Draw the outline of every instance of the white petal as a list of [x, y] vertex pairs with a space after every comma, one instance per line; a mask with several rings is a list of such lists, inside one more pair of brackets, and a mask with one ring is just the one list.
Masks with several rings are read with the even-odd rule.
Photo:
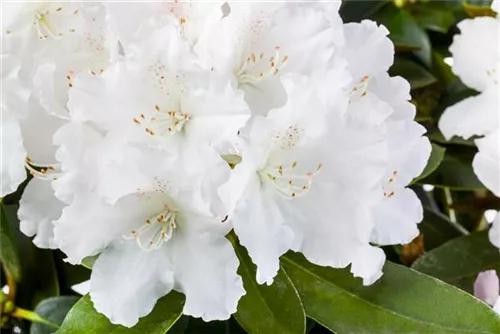
[[349, 70], [355, 81], [360, 80], [363, 76], [367, 76], [371, 77], [386, 72], [393, 63], [394, 55], [394, 45], [387, 36], [390, 32], [382, 25], [378, 26], [377, 23], [369, 20], [364, 20], [360, 23], [348, 23], [344, 25], [346, 39], [346, 43], [342, 52], [343, 57], [349, 60]]
[[439, 127], [445, 138], [449, 139], [455, 135], [462, 137], [466, 139], [474, 135], [484, 135], [498, 128], [500, 124], [498, 111], [500, 107], [500, 103], [498, 97], [498, 90], [494, 87], [476, 96], [467, 98], [446, 109], [439, 121]]
[[478, 91], [482, 91], [495, 86], [495, 81], [498, 82], [500, 77], [498, 61], [498, 42], [500, 39], [500, 20], [490, 17], [478, 17], [476, 18], [463, 20], [457, 25], [461, 32], [459, 35], [455, 35], [453, 42], [450, 48], [453, 58], [453, 72], [458, 75], [463, 82], [468, 86]]
[[373, 209], [373, 213], [375, 222], [375, 226], [371, 238], [372, 242], [379, 245], [385, 245], [404, 244], [408, 243], [416, 237], [419, 233], [417, 225], [423, 218], [423, 209], [420, 201], [413, 191], [405, 188], [395, 192], [391, 198], [385, 198], [377, 205]]
[[51, 164], [55, 163], [55, 153], [57, 148], [53, 143], [53, 135], [66, 121], [50, 114], [40, 105], [38, 100], [33, 97], [30, 101], [30, 114], [20, 122], [23, 138], [25, 148], [33, 162], [40, 164]]
[[26, 152], [23, 146], [23, 141], [18, 121], [2, 119], [0, 127], [1, 155], [1, 167], [0, 171], [1, 175], [1, 191], [0, 196], [2, 197], [15, 191], [20, 183], [26, 179], [26, 173], [24, 165], [26, 158]]
[[474, 296], [480, 299], [491, 306], [493, 306], [498, 298], [500, 293], [500, 283], [499, 279], [495, 270], [490, 270], [479, 273], [474, 283]]
[[[412, 120], [404, 120], [402, 121], [391, 121], [387, 123], [388, 131], [387, 137], [389, 149], [389, 163], [387, 179], [393, 179], [392, 186], [401, 187], [405, 187], [416, 177], [421, 174], [428, 162], [432, 149], [429, 139], [422, 135], [427, 131], [424, 127]], [[391, 175], [396, 171], [397, 175]]]
[[195, 317], [201, 317], [204, 321], [223, 320], [229, 319], [230, 315], [236, 311], [240, 297], [245, 294], [241, 278], [237, 273], [239, 262], [230, 243], [223, 234], [208, 230], [210, 224], [221, 224], [220, 221], [208, 220], [202, 217], [187, 216], [190, 225], [199, 225], [191, 230], [186, 229], [185, 221], [180, 221], [168, 248], [172, 253], [174, 263], [175, 281], [175, 289], [187, 295], [183, 313]]
[[500, 248], [500, 213], [497, 213], [497, 216], [495, 220], [492, 225], [491, 229], [489, 231], [489, 239], [492, 244], [498, 248]]
[[265, 282], [269, 285], [273, 280], [279, 269], [279, 257], [290, 249], [293, 236], [292, 232], [288, 226], [284, 225], [284, 219], [278, 207], [275, 206], [273, 197], [277, 196], [270, 190], [261, 189], [260, 181], [256, 177], [251, 180], [247, 186], [247, 192], [236, 208], [233, 214], [232, 221], [235, 231], [239, 238], [240, 242], [247, 250], [252, 260], [257, 266], [257, 281], [260, 285]]
[[493, 133], [489, 134], [483, 138], [475, 140], [477, 146], [479, 151], [474, 158], [473, 163], [474, 172], [485, 186], [493, 192], [496, 196], [500, 196], [500, 130], [497, 130]]
[[355, 257], [352, 263], [351, 267], [351, 271], [355, 277], [361, 277], [363, 280], [363, 285], [367, 286], [372, 284], [379, 279], [382, 275], [382, 269], [385, 262], [385, 254], [382, 249], [368, 245], [361, 248], [356, 252]]
[[165, 248], [149, 252], [141, 250], [133, 240], [116, 242], [103, 251], [95, 263], [91, 275], [90, 296], [97, 311], [104, 314], [112, 323], [132, 327], [138, 322], [139, 318], [149, 314], [152, 310], [157, 300], [171, 291], [173, 287], [173, 275], [171, 262]]
[[369, 79], [368, 84], [368, 90], [376, 95], [380, 99], [390, 105], [393, 110], [391, 117], [392, 120], [413, 120], [416, 113], [416, 106], [410, 102], [411, 98], [410, 93], [410, 85], [408, 81], [401, 77], [390, 77], [386, 72]]
[[89, 280], [76, 284], [72, 286], [71, 285], [71, 289], [81, 295], [86, 295], [90, 290], [90, 280]]
[[293, 201], [282, 202], [281, 206], [286, 223], [293, 230], [294, 238], [293, 250], [301, 252], [311, 262], [323, 266], [329, 266], [335, 268], [344, 268], [352, 262], [357, 250], [368, 245], [368, 238], [371, 227], [371, 220], [366, 215], [366, 210], [358, 209], [347, 194], [334, 186], [323, 184], [312, 184], [310, 191], [304, 197], [298, 198]]
[[32, 242], [40, 248], [57, 248], [57, 244], [54, 239], [54, 226], [53, 222], [58, 219], [61, 215], [64, 204], [58, 200], [55, 196], [49, 180], [41, 180], [34, 177], [29, 183], [25, 189], [21, 199], [18, 214], [20, 222], [20, 230], [29, 237], [36, 235]]
[[110, 242], [123, 235], [127, 234], [129, 227], [128, 219], [133, 219], [133, 207], [129, 208], [125, 205], [113, 207], [103, 201], [93, 194], [89, 193], [79, 193], [70, 205], [64, 208], [62, 215], [55, 223], [54, 233], [56, 242], [58, 246], [68, 257], [68, 261], [73, 264], [79, 264], [83, 258], [95, 255], [102, 251]]

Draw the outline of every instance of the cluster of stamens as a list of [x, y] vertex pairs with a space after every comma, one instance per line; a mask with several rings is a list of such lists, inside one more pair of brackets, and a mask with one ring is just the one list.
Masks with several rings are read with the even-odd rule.
[[27, 157], [25, 163], [26, 168], [32, 176], [40, 179], [54, 181], [62, 174], [58, 171], [61, 168], [56, 164], [38, 164], [32, 161], [31, 157]]
[[314, 171], [310, 172], [302, 173], [298, 170], [298, 162], [294, 160], [288, 168], [282, 165], [276, 166], [267, 166], [263, 169], [259, 171], [260, 177], [265, 179], [270, 180], [279, 195], [287, 199], [291, 199], [303, 196], [310, 190], [314, 176], [318, 174], [322, 168], [322, 164], [319, 163]]
[[173, 211], [166, 207], [164, 212], [144, 221], [146, 222], [140, 227], [131, 231], [130, 235], [124, 236], [125, 239], [134, 239], [139, 247], [144, 250], [147, 251], [158, 249], [162, 246], [164, 242], [170, 240], [176, 227], [177, 212]]
[[392, 189], [391, 191], [391, 187], [395, 180], [398, 174], [398, 170], [394, 170], [391, 176], [388, 180], [388, 182], [387, 186], [383, 187], [383, 194], [384, 198], [392, 198], [395, 194], [395, 193]]
[[[55, 39], [59, 38], [64, 35], [63, 31], [58, 31], [50, 21], [49, 18], [51, 14], [49, 8], [44, 10], [40, 10], [34, 12], [33, 24], [35, 25], [39, 39], [44, 39], [51, 38]], [[54, 11], [59, 12], [63, 11], [63, 7], [59, 7]], [[67, 32], [73, 33], [77, 30], [70, 28]], [[72, 15], [77, 15], [79, 10], [75, 10]]]
[[362, 77], [361, 81], [352, 88], [351, 93], [351, 100], [358, 97], [360, 98], [365, 96], [367, 94], [369, 77], [365, 75], [365, 76]]
[[190, 118], [188, 114], [172, 110], [166, 111], [162, 111], [159, 105], [155, 105], [155, 115], [152, 117], [148, 117], [143, 114], [140, 114], [139, 117], [133, 118], [133, 122], [138, 125], [144, 128], [147, 133], [152, 136], [167, 136], [182, 130], [186, 122], [188, 122]]
[[[285, 66], [288, 60], [288, 56], [281, 57], [280, 52], [280, 46], [275, 46], [275, 55], [267, 59], [264, 53], [262, 53], [257, 57], [253, 52], [243, 64], [236, 74], [240, 84], [254, 84], [273, 76], [278, 75], [283, 67]], [[257, 67], [263, 67], [264, 71], [258, 71]]]

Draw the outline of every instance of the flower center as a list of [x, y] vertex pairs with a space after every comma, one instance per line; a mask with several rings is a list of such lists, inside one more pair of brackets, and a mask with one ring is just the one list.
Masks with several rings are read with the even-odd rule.
[[267, 166], [258, 172], [262, 182], [265, 180], [272, 183], [279, 195], [287, 199], [290, 199], [306, 195], [312, 186], [313, 177], [319, 173], [322, 168], [322, 164], [318, 163], [315, 171], [304, 172], [299, 170], [298, 166], [298, 162], [294, 161], [288, 168], [283, 165], [275, 166]]
[[255, 84], [270, 77], [278, 75], [287, 62], [289, 57], [280, 55], [280, 46], [275, 46], [275, 54], [268, 59], [264, 53], [261, 53], [258, 57], [253, 53], [251, 54], [236, 73], [237, 78], [240, 85], [247, 84]]
[[143, 250], [148, 251], [158, 249], [166, 242], [170, 240], [176, 227], [176, 222], [177, 212], [170, 210], [167, 206], [165, 211], [149, 219], [147, 219], [143, 225], [137, 229], [132, 230], [129, 235], [124, 236], [125, 239], [134, 239], [139, 247]]
[[133, 122], [144, 129], [149, 135], [166, 137], [181, 131], [190, 118], [188, 114], [173, 110], [162, 110], [159, 105], [155, 105], [154, 112], [154, 116], [149, 117], [141, 113], [139, 117], [133, 118]]

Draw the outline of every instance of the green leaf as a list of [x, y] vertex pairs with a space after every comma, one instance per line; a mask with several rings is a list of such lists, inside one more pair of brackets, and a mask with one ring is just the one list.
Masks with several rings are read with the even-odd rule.
[[423, 236], [425, 249], [428, 250], [438, 247], [451, 239], [459, 237], [468, 234], [468, 231], [466, 230], [460, 225], [451, 221], [444, 215], [439, 212], [437, 212], [424, 208], [424, 216], [423, 220], [419, 225], [419, 229]]
[[260, 285], [255, 281], [256, 273], [256, 267], [252, 262], [245, 248], [240, 245], [235, 245], [235, 250], [240, 262], [240, 266], [238, 272], [242, 277], [246, 293], [239, 302], [237, 311], [235, 317], [241, 326], [250, 334], [263, 333], [292, 333], [303, 334], [305, 331], [305, 313], [299, 296], [295, 288], [284, 270], [280, 269], [271, 286]]
[[401, 76], [408, 80], [410, 84], [412, 90], [424, 87], [433, 84], [438, 80], [434, 76], [423, 67], [415, 62], [407, 59], [401, 58], [396, 58], [396, 60], [392, 67], [390, 68], [389, 72], [391, 76]]
[[455, 17], [452, 11], [443, 9], [441, 10], [421, 5], [422, 6], [417, 6], [410, 9], [410, 15], [414, 18], [418, 25], [425, 29], [436, 31], [441, 33], [446, 34], [455, 21]]
[[18, 285], [18, 293], [16, 299], [16, 304], [21, 307], [32, 309], [40, 302], [47, 298], [59, 295], [59, 285], [52, 251], [48, 249], [40, 249], [33, 244], [32, 240], [19, 231], [19, 222], [17, 218], [18, 205], [6, 205], [5, 208], [9, 221], [11, 231], [16, 231], [16, 237], [19, 248], [19, 255], [22, 260], [21, 265], [21, 269], [23, 274]]
[[95, 310], [88, 294], [81, 298], [68, 313], [63, 323], [56, 334], [82, 334], [95, 333], [118, 334], [164, 334], [174, 325], [181, 316], [185, 299], [183, 295], [173, 291], [158, 301], [151, 313], [145, 317], [140, 319], [137, 325], [131, 328], [127, 328], [123, 326], [111, 324], [107, 318]]
[[430, 67], [432, 63], [431, 54], [431, 44], [427, 34], [413, 19], [409, 14], [391, 4], [376, 13], [372, 18], [376, 20], [378, 23], [386, 26], [390, 32], [389, 38], [394, 42], [397, 51], [411, 51], [415, 50], [414, 53], [426, 66]]
[[2, 201], [1, 205], [0, 234], [0, 260], [6, 272], [6, 274], [13, 278], [15, 281], [19, 281], [21, 277], [21, 264], [19, 258], [19, 254], [17, 244], [15, 238], [15, 234], [11, 232], [11, 227], [4, 203]]
[[426, 177], [436, 170], [444, 159], [446, 148], [440, 146], [433, 143], [432, 145], [432, 149], [430, 157], [426, 166], [423, 171], [419, 176], [415, 178], [413, 182], [415, 182]]
[[457, 286], [471, 293], [474, 280], [479, 272], [491, 269], [495, 269], [500, 275], [500, 254], [498, 249], [491, 244], [488, 238], [487, 231], [478, 232], [452, 240], [420, 257], [412, 266], [414, 269], [440, 279], [449, 283]]
[[432, 173], [427, 177], [419, 180], [418, 182], [422, 184], [431, 184], [437, 187], [445, 187], [454, 190], [469, 190], [484, 189], [484, 185], [479, 180], [473, 170], [472, 161], [476, 151], [475, 149], [469, 150], [465, 146], [461, 146], [453, 151], [449, 148], [440, 166]]
[[346, 0], [342, 2], [341, 7], [339, 11], [340, 15], [345, 23], [350, 22], [359, 22], [367, 18], [388, 3], [387, 1], [374, 0], [370, 1]]
[[489, 307], [472, 296], [452, 286], [408, 268], [391, 263], [386, 261], [382, 278], [369, 287], [363, 287], [359, 279], [355, 279], [347, 269], [339, 270], [313, 265], [297, 254], [283, 256], [283, 263], [285, 268], [298, 290], [305, 307], [307, 316], [312, 318], [325, 327], [337, 333], [367, 333], [371, 334], [384, 333], [434, 333], [438, 334], [455, 333], [500, 333], [500, 318]]
[[[38, 304], [34, 311], [43, 318], [55, 324], [60, 325], [63, 321], [67, 313], [78, 300], [80, 298], [73, 296], [61, 296], [49, 298], [44, 300]], [[30, 330], [30, 334], [50, 334], [54, 332], [54, 328], [41, 323], [33, 323]]]

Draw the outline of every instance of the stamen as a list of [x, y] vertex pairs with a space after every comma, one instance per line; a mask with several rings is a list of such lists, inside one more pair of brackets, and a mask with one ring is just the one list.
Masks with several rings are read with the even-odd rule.
[[319, 173], [322, 167], [322, 163], [318, 163], [315, 172], [297, 173], [296, 170], [298, 164], [295, 160], [288, 168], [281, 165], [276, 167], [268, 166], [260, 171], [259, 174], [261, 176], [261, 180], [266, 181], [266, 180], [271, 182], [279, 195], [287, 199], [297, 198], [306, 195], [312, 186], [313, 177]]
[[34, 163], [30, 157], [27, 157], [25, 163], [25, 167], [30, 173], [34, 177], [39, 179], [52, 181], [55, 180], [63, 174], [60, 171], [60, 166], [57, 164], [42, 164]]
[[122, 236], [126, 239], [134, 239], [139, 247], [143, 250], [150, 251], [158, 249], [166, 242], [170, 240], [176, 227], [176, 222], [177, 212], [170, 210], [166, 205], [165, 211], [149, 219], [147, 219], [143, 225], [137, 229], [131, 230], [130, 235]]
[[[276, 45], [274, 56], [271, 56], [267, 65], [265, 59], [264, 61], [265, 54], [262, 52], [258, 58], [253, 52], [242, 65], [240, 69], [236, 73], [236, 75], [240, 84], [255, 84], [270, 77], [278, 75], [281, 70], [286, 64], [288, 60], [288, 56], [281, 57], [280, 52], [280, 47]], [[258, 70], [263, 68], [263, 72]]]
[[352, 88], [351, 93], [350, 99], [351, 101], [357, 98], [361, 98], [365, 96], [367, 94], [369, 77], [365, 75], [365, 76], [362, 77], [361, 81]]
[[166, 137], [174, 133], [182, 131], [183, 127], [190, 119], [189, 115], [184, 113], [173, 110], [166, 111], [162, 111], [159, 105], [154, 105], [154, 117], [148, 117], [143, 113], [139, 114], [139, 118], [135, 117], [132, 119], [134, 123], [144, 128], [147, 133], [152, 136], [158, 135], [159, 136]]

